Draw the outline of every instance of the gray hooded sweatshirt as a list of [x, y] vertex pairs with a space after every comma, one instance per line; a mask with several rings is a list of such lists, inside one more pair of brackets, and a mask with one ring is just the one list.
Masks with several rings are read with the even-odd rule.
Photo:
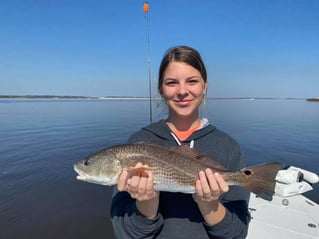
[[[238, 186], [230, 186], [230, 190], [221, 196], [220, 200], [226, 209], [226, 214], [223, 220], [216, 225], [210, 226], [205, 223], [197, 205], [190, 194], [164, 192], [160, 192], [160, 200], [158, 214], [156, 218], [152, 220], [148, 219], [139, 213], [136, 207], [135, 200], [131, 198], [127, 192], [118, 192], [115, 186], [111, 208], [111, 215], [113, 227], [116, 238], [120, 239], [133, 238], [139, 239], [146, 238], [192, 239], [221, 238], [226, 239], [241, 238], [245, 238], [247, 234], [250, 217], [248, 211], [249, 192]], [[242, 169], [245, 165], [239, 144], [232, 138], [222, 131], [211, 125], [204, 119], [200, 128], [196, 131], [186, 140], [181, 142], [174, 136], [164, 120], [149, 125], [131, 136], [128, 143], [143, 142], [157, 142], [167, 147], [171, 147], [180, 144], [190, 144], [197, 150], [207, 154], [217, 159], [225, 167], [230, 171], [236, 171]]]

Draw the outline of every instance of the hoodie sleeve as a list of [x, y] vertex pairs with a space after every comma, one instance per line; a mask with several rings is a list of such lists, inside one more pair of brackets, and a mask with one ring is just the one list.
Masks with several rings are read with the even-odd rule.
[[136, 207], [135, 200], [131, 198], [127, 192], [118, 192], [116, 188], [114, 188], [114, 191], [111, 208], [111, 218], [113, 226], [114, 233], [117, 239], [118, 238], [124, 239], [129, 238], [146, 238], [144, 239], [152, 238], [156, 235], [158, 235], [162, 227], [163, 223], [163, 219], [160, 214], [153, 220], [148, 219], [139, 213]]
[[[247, 207], [247, 200], [234, 200], [234, 198], [241, 198], [241, 199], [245, 198], [249, 199], [249, 192], [237, 186], [231, 186], [231, 190], [225, 195], [221, 201], [226, 209], [226, 214], [223, 220], [219, 223], [213, 226], [210, 226], [204, 223], [207, 233], [210, 238], [237, 239], [246, 238], [248, 231], [248, 226], [250, 219]], [[230, 198], [233, 200], [229, 201], [226, 199]]]

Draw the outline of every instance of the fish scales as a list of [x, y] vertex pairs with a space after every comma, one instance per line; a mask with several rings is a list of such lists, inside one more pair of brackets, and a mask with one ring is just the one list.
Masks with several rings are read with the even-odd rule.
[[113, 148], [117, 152], [116, 156], [121, 163], [122, 167], [128, 169], [132, 168], [139, 162], [148, 166], [154, 175], [154, 179], [157, 183], [155, 189], [165, 191], [186, 191], [189, 193], [194, 192], [194, 186], [197, 175], [195, 172], [205, 169], [207, 166], [203, 165], [180, 154], [165, 150], [162, 148], [155, 145], [150, 145], [146, 147], [142, 144], [135, 144], [131, 145], [115, 146], [121, 148]]

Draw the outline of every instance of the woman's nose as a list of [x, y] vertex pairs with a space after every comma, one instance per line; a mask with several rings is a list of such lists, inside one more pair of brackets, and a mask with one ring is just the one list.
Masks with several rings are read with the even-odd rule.
[[178, 94], [181, 95], [187, 95], [189, 93], [189, 89], [188, 89], [187, 85], [183, 84], [180, 84], [178, 90]]

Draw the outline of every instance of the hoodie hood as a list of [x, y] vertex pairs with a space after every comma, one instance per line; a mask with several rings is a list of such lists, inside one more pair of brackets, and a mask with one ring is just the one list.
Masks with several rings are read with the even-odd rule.
[[[164, 119], [159, 121], [151, 124], [147, 126], [141, 130], [146, 131], [163, 140], [167, 141], [174, 141], [178, 144], [179, 144], [183, 143], [178, 140], [178, 139], [172, 132], [166, 123]], [[200, 127], [186, 140], [182, 142], [185, 143], [190, 143], [191, 141], [195, 141], [199, 139], [216, 130], [216, 127], [212, 126], [205, 117], [204, 119], [203, 117]]]

